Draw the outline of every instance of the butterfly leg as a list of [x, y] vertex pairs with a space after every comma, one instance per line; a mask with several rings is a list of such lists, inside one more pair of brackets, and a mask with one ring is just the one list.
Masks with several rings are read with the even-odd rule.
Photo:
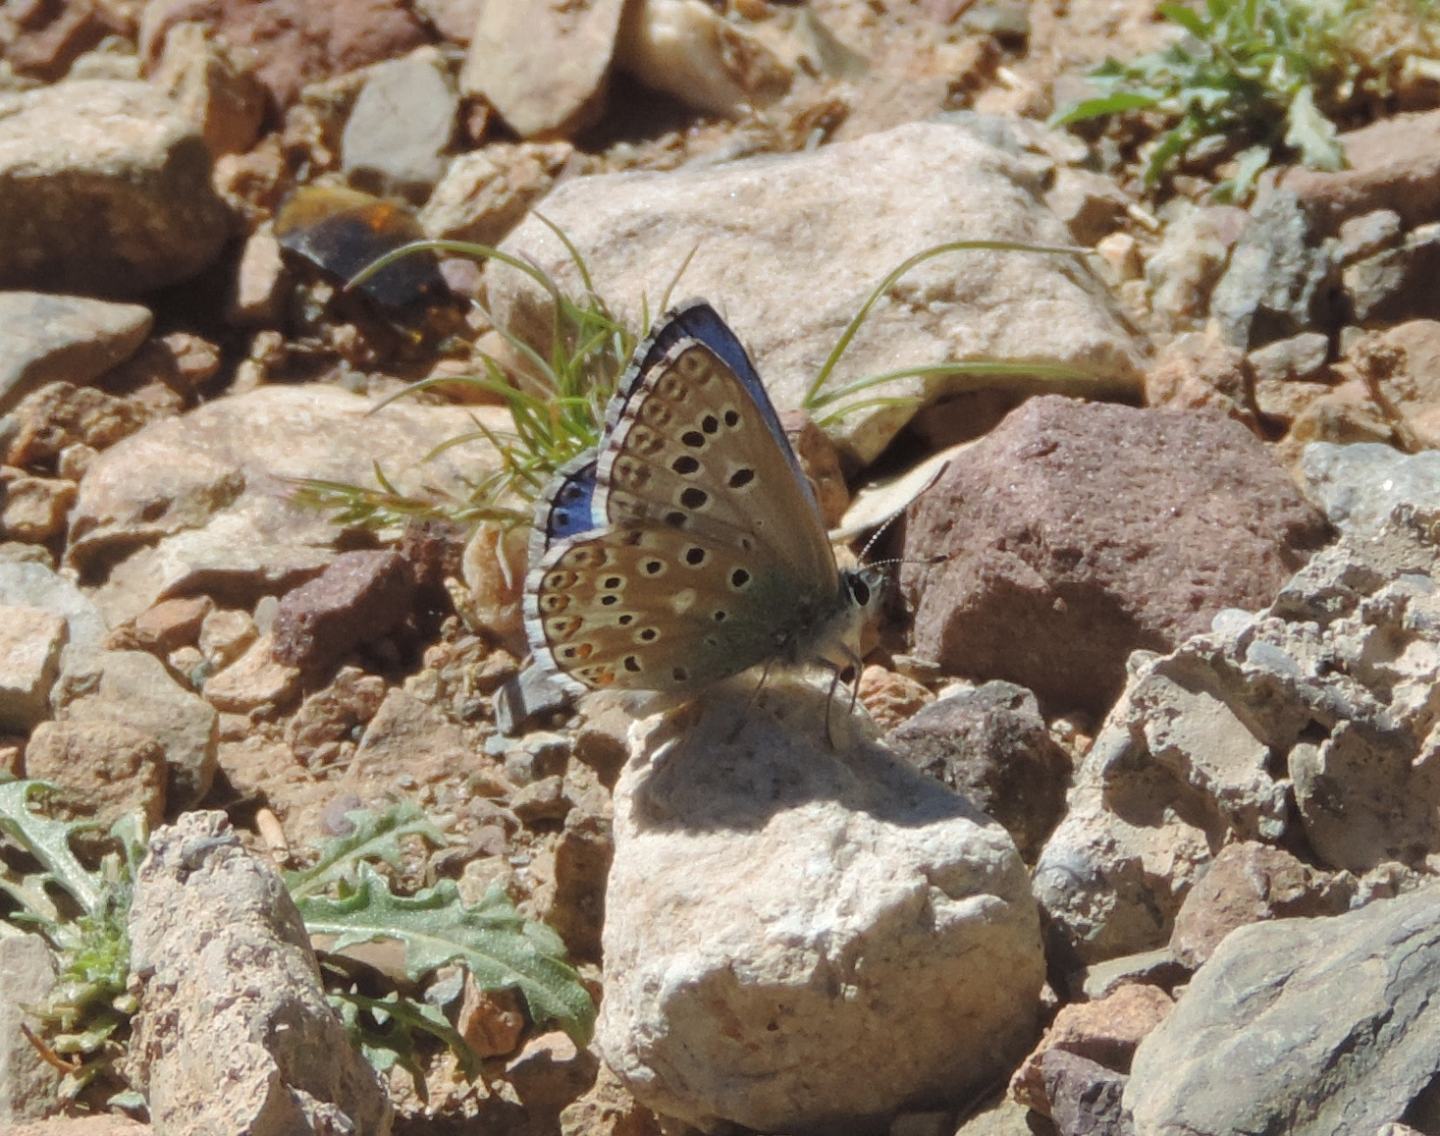
[[772, 658], [765, 663], [759, 680], [749, 697], [742, 711], [734, 729], [727, 739], [728, 743], [733, 743], [738, 737], [758, 702], [759, 697], [767, 681], [775, 660]]

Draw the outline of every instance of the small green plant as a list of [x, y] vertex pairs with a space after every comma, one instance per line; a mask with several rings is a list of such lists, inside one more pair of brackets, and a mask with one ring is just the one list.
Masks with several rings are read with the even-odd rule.
[[[523, 919], [503, 892], [495, 888], [476, 904], [465, 904], [451, 880], [408, 896], [395, 895], [376, 864], [399, 865], [407, 837], [442, 846], [445, 836], [413, 805], [404, 802], [379, 813], [352, 812], [352, 833], [325, 845], [313, 866], [284, 876], [312, 940], [320, 940], [332, 956], [357, 943], [388, 939], [403, 945], [407, 978], [418, 983], [446, 964], [465, 966], [480, 989], [518, 989], [538, 1027], [558, 1027], [584, 1046], [593, 1030], [595, 1006], [577, 973], [565, 960], [563, 943], [548, 926]], [[0, 887], [15, 907], [0, 922], [42, 935], [57, 955], [59, 974], [53, 990], [34, 1010], [43, 1027], [34, 1042], [48, 1060], [67, 1071], [61, 1090], [72, 1099], [89, 1085], [120, 1085], [114, 1062], [123, 1053], [136, 1003], [127, 986], [130, 953], [127, 926], [134, 880], [144, 849], [144, 833], [132, 817], [111, 829], [120, 851], [106, 855], [96, 870], [85, 867], [70, 846], [73, 838], [93, 825], [53, 819], [36, 809], [53, 790], [35, 780], [0, 783], [0, 831], [34, 866], [19, 868], [0, 860]], [[396, 991], [365, 993], [336, 965], [326, 965], [330, 998], [363, 1053], [383, 1072], [397, 1063], [422, 1084], [421, 1038], [448, 1048], [468, 1075], [477, 1073], [476, 1059], [439, 1008]], [[110, 1104], [128, 1107], [144, 1104], [136, 1093], [124, 1090], [108, 1097]]]
[[[65, 1071], [60, 1093], [70, 1100], [109, 1073], [123, 1046], [136, 1005], [126, 988], [129, 969], [129, 941], [126, 927], [134, 875], [143, 854], [146, 833], [136, 816], [117, 822], [110, 834], [119, 850], [105, 855], [96, 869], [87, 868], [74, 853], [70, 842], [77, 835], [96, 831], [92, 823], [51, 819], [31, 807], [51, 795], [52, 787], [36, 781], [0, 782], [0, 832], [23, 853], [24, 867], [0, 860], [0, 887], [16, 908], [3, 918], [16, 928], [40, 934], [54, 951], [57, 962], [57, 981], [43, 1001], [34, 1008], [44, 1036], [33, 1040], [47, 1060]], [[113, 1102], [124, 1106], [135, 1101], [126, 1094]]]
[[1161, 4], [1158, 11], [1185, 34], [1164, 50], [1125, 63], [1109, 60], [1090, 76], [1100, 95], [1062, 109], [1051, 121], [1055, 126], [1115, 115], [1147, 114], [1160, 123], [1161, 132], [1150, 149], [1144, 168], [1144, 183], [1153, 186], [1180, 160], [1199, 156], [1236, 158], [1234, 175], [1216, 187], [1218, 196], [1244, 199], [1262, 170], [1280, 155], [1292, 154], [1314, 169], [1337, 169], [1344, 163], [1335, 122], [1367, 80], [1384, 76], [1384, 62], [1358, 56], [1350, 45], [1369, 6], [1360, 0], [1206, 0], [1198, 9], [1177, 3]]

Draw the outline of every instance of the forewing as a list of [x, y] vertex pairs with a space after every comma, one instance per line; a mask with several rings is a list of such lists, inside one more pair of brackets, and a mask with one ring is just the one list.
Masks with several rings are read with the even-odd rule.
[[693, 691], [773, 657], [787, 640], [799, 611], [817, 610], [826, 597], [811, 584], [782, 572], [757, 570], [742, 549], [668, 526], [640, 522], [621, 525], [555, 544], [531, 571], [525, 589], [526, 629], [538, 662], [586, 687], [678, 691]]
[[577, 456], [557, 470], [546, 490], [537, 500], [528, 551], [530, 565], [537, 564], [547, 549], [556, 541], [580, 534], [593, 528], [592, 502], [596, 488], [597, 455], [593, 449]]
[[781, 566], [795, 577], [830, 590], [838, 580], [834, 557], [816, 503], [785, 439], [771, 427], [769, 402], [758, 403], [732, 367], [706, 343], [687, 337], [675, 342], [664, 357], [646, 372], [615, 423], [600, 456], [593, 512], [613, 524], [642, 519], [735, 545], [754, 558], [757, 567]]

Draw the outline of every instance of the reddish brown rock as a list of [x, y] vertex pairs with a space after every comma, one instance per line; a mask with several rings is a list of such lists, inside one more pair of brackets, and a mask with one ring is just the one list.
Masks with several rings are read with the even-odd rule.
[[363, 551], [340, 554], [318, 578], [289, 591], [282, 600], [273, 626], [275, 659], [302, 669], [323, 668], [334, 663], [359, 644], [379, 640], [402, 623], [410, 613], [415, 585], [406, 562], [398, 553], [387, 551]]
[[1414, 320], [1366, 337], [1353, 348], [1351, 354], [1357, 369], [1375, 394], [1405, 448], [1412, 451], [1440, 448], [1440, 322], [1433, 320]]
[[1385, 208], [1399, 214], [1407, 228], [1440, 218], [1440, 202], [1435, 189], [1440, 179], [1440, 109], [1388, 117], [1340, 136], [1349, 168], [1331, 172], [1292, 166], [1286, 170], [1280, 184], [1298, 194], [1302, 201], [1337, 225], [1342, 219]]
[[1348, 873], [1328, 873], [1305, 864], [1286, 851], [1256, 842], [1243, 842], [1224, 847], [1204, 876], [1189, 893], [1176, 917], [1169, 948], [1176, 959], [1193, 970], [1201, 966], [1231, 931], [1246, 924], [1280, 918], [1338, 915], [1347, 910], [1356, 883]]
[[1176, 410], [1211, 408], [1254, 428], [1254, 417], [1251, 407], [1251, 378], [1244, 352], [1216, 337], [1194, 332], [1180, 335], [1165, 347], [1146, 374], [1144, 381], [1146, 406]]
[[338, 0], [334, 3], [314, 4], [298, 0], [163, 0], [146, 6], [142, 22], [140, 49], [149, 66], [157, 66], [171, 28], [189, 22], [205, 23], [222, 41], [256, 59], [256, 75], [279, 107], [291, 105], [304, 85], [403, 54], [429, 40], [422, 24], [410, 7], [381, 0]]
[[107, 36], [134, 34], [126, 16], [127, 6], [93, 0], [67, 0], [63, 4], [49, 0], [17, 0], [0, 7], [0, 55], [18, 74], [51, 83], [63, 77], [75, 59], [98, 44]]
[[46, 722], [36, 726], [25, 752], [25, 776], [62, 786], [62, 802], [71, 814], [94, 819], [102, 832], [128, 812], [140, 812], [149, 828], [159, 823], [164, 814], [166, 795], [165, 749], [152, 736], [117, 722], [92, 721]]
[[198, 640], [203, 622], [215, 606], [209, 596], [194, 596], [164, 600], [154, 605], [133, 620], [116, 629], [107, 639], [106, 647], [118, 650], [141, 650], [163, 655], [183, 646], [193, 646]]
[[1128, 1073], [1136, 1047], [1171, 1011], [1175, 1003], [1168, 994], [1154, 986], [1131, 984], [1120, 987], [1099, 1001], [1072, 1004], [1062, 1008], [1034, 1051], [1025, 1060], [1012, 1078], [1010, 1090], [1016, 1100], [1049, 1116], [1051, 1098], [1046, 1089], [1042, 1070], [1047, 1054], [1054, 1050], [1063, 1050], [1119, 1073]]
[[[891, 729], [907, 721], [934, 699], [934, 694], [922, 684], [907, 676], [891, 671], [880, 665], [872, 664], [863, 669], [858, 682], [858, 700], [881, 729]], [[837, 689], [836, 699], [843, 697]]]
[[998, 429], [958, 458], [910, 511], [904, 556], [918, 562], [901, 571], [905, 596], [915, 607], [915, 648], [951, 673], [1017, 682], [1056, 708], [1105, 709], [1121, 688], [1126, 657], [1135, 649], [1167, 650], [1208, 627], [1213, 614], [1226, 607], [1261, 608], [1328, 535], [1323, 516], [1305, 501], [1263, 445], [1238, 424], [1211, 412], [1163, 412], [1042, 396], [1015, 411]]

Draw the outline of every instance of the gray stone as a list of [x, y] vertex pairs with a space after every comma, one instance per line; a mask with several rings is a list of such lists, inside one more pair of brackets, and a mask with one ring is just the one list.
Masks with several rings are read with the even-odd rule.
[[637, 734], [631, 758], [615, 789], [615, 855], [607, 890], [603, 945], [607, 979], [597, 1036], [600, 1053], [637, 1099], [663, 1114], [712, 1130], [725, 1120], [764, 1131], [862, 1132], [882, 1127], [895, 1112], [958, 1102], [1010, 1068], [1032, 1041], [1044, 964], [1026, 870], [1007, 834], [964, 801], [861, 737], [859, 719], [832, 720], [833, 746], [826, 746], [825, 690], [784, 679], [770, 685], [753, 708], [746, 688], [716, 690], [692, 713], [651, 719]]
[[1334, 1136], [1375, 1132], [1383, 1124], [1408, 1115], [1413, 1102], [1433, 1097], [1432, 1084], [1440, 1074], [1440, 889], [1433, 885], [1411, 894], [1374, 903], [1346, 915], [1255, 924], [1232, 932], [1195, 976], [1174, 1012], [1142, 1042], [1135, 1056], [1123, 1103], [1133, 1112], [1137, 1132], [1221, 1136], [1242, 1132], [1284, 1132], [1293, 1136]]
[[1069, 757], [1050, 735], [1032, 692], [1010, 683], [992, 682], [975, 689], [952, 694], [931, 703], [886, 736], [887, 745], [915, 767], [957, 791], [1006, 828], [1027, 860], [1032, 858], [1063, 812], [1069, 777]]
[[67, 625], [62, 616], [38, 608], [0, 604], [0, 730], [27, 733], [48, 715], [50, 689], [58, 675], [61, 655], [67, 633]]
[[[645, 300], [652, 311], [685, 263], [684, 290], [711, 298], [750, 348], [778, 410], [797, 408], [817, 369], [875, 285], [908, 256], [940, 243], [970, 238], [1070, 245], [1067, 231], [1036, 199], [1035, 177], [1025, 164], [955, 124], [914, 123], [802, 154], [757, 158], [659, 173], [619, 173], [561, 181], [545, 200], [543, 214], [563, 229], [585, 259], [596, 288], [631, 319]], [[1141, 350], [1101, 284], [1082, 263], [1064, 255], [974, 250], [932, 259], [913, 269], [873, 308], [830, 379], [830, 387], [905, 366], [989, 357], [1068, 365], [1081, 376], [1073, 380], [961, 375], [898, 379], [826, 406], [827, 413], [876, 396], [916, 396], [924, 402], [976, 388], [1134, 392], [1139, 383]], [[486, 267], [486, 290], [497, 322], [538, 343], [549, 343], [550, 297], [528, 276], [493, 262]], [[866, 405], [827, 428], [840, 446], [865, 462], [874, 458], [905, 423], [915, 407]], [[571, 256], [553, 232], [532, 216], [506, 238], [504, 251], [533, 261], [565, 288], [581, 287]]]
[[160, 742], [168, 774], [165, 800], [174, 811], [192, 807], [208, 792], [215, 773], [218, 741], [218, 717], [214, 709], [196, 694], [181, 687], [158, 658], [138, 651], [99, 651], [66, 656], [63, 672], [53, 697], [58, 722], [107, 722], [126, 726]]
[[450, 145], [455, 129], [459, 101], [437, 50], [420, 49], [403, 58], [380, 63], [368, 74], [347, 120], [341, 143], [341, 164], [353, 184], [377, 193], [392, 193], [424, 200], [444, 172], [443, 154]]
[[[321, 511], [293, 503], [294, 479], [314, 478], [372, 487], [376, 462], [403, 494], [467, 493], [467, 486], [495, 457], [486, 443], [450, 448], [430, 461], [420, 460], [442, 439], [475, 432], [475, 417], [494, 429], [504, 429], [509, 416], [498, 408], [427, 405], [403, 399], [371, 414], [374, 400], [328, 385], [273, 385], [214, 401], [186, 414], [153, 423], [98, 455], [84, 478], [71, 518], [68, 562], [82, 573], [104, 564], [105, 581], [95, 592], [96, 601], [117, 624], [167, 597], [199, 593], [212, 595], [224, 606], [252, 608], [261, 596], [282, 592], [319, 573], [333, 558], [341, 527]], [[315, 430], [324, 428], [325, 444], [315, 444]]]
[[153, 322], [149, 309], [138, 305], [107, 302], [83, 297], [17, 291], [0, 293], [0, 323], [7, 331], [0, 339], [0, 415], [9, 411], [27, 394], [48, 382], [64, 380], [76, 384], [88, 383], [131, 356], [147, 338]]
[[1347, 266], [1343, 273], [1343, 282], [1352, 322], [1363, 325], [1384, 325], [1408, 320], [1440, 318], [1440, 305], [1433, 283], [1440, 270], [1440, 224], [1430, 224], [1411, 231], [1400, 248], [1390, 249]]
[[200, 132], [156, 89], [146, 82], [92, 80], [67, 82], [0, 97], [0, 286], [133, 297], [187, 279], [211, 263], [230, 234], [228, 210], [211, 185], [211, 158]]
[[0, 604], [40, 609], [60, 615], [66, 622], [66, 646], [63, 658], [73, 654], [85, 654], [100, 648], [108, 631], [106, 621], [94, 603], [73, 582], [43, 563], [16, 561], [0, 561]]
[[1346, 219], [1339, 228], [1337, 253], [1341, 263], [1346, 264], [1368, 257], [1399, 243], [1403, 225], [1400, 216], [1391, 210], [1381, 209]]
[[519, 675], [503, 684], [493, 697], [493, 706], [497, 730], [503, 735], [515, 737], [532, 725], [543, 722], [553, 715], [569, 709], [573, 701], [572, 696], [539, 667], [528, 666]]
[[56, 964], [49, 947], [38, 934], [0, 934], [0, 1125], [9, 1126], [54, 1115], [61, 1111], [60, 1073], [47, 1063], [20, 1030], [22, 1024], [35, 1028], [36, 1020], [27, 1008], [42, 1002], [55, 982]]
[[140, 1009], [135, 1018], [126, 1076], [144, 1093], [156, 1131], [282, 1132], [296, 1136], [341, 1132], [362, 1136], [388, 1136], [393, 1112], [379, 1076], [351, 1043], [341, 1022], [326, 1002], [315, 957], [299, 913], [272, 865], [246, 852], [221, 813], [187, 813], [173, 826], [156, 831], [137, 879], [129, 921], [133, 971], [139, 982]]
[[1315, 441], [1303, 448], [1300, 469], [1307, 495], [1321, 507], [1330, 522], [1343, 532], [1359, 535], [1378, 531], [1397, 506], [1428, 507], [1440, 500], [1440, 451], [1430, 450], [1410, 455], [1379, 443], [1340, 445]]
[[1318, 376], [1328, 360], [1330, 347], [1329, 337], [1319, 332], [1304, 332], [1299, 335], [1270, 343], [1249, 353], [1248, 358], [1256, 382], [1273, 381], [1287, 382], [1312, 380]]
[[1156, 947], [1169, 939], [1173, 918], [1220, 848], [1241, 839], [1286, 845], [1300, 838], [1321, 865], [1360, 874], [1392, 861], [1419, 867], [1440, 851], [1440, 777], [1428, 757], [1434, 746], [1434, 691], [1440, 687], [1440, 591], [1437, 587], [1437, 508], [1395, 518], [1380, 531], [1352, 537], [1318, 553], [1263, 612], [1245, 617], [1227, 615], [1211, 633], [1194, 636], [1168, 657], [1134, 656], [1131, 684], [1100, 732], [1078, 773], [1068, 813], [1047, 844], [1035, 869], [1034, 886], [1059, 943], [1085, 963]]
[[1330, 250], [1315, 236], [1310, 219], [1296, 194], [1286, 191], [1274, 191], [1260, 195], [1251, 211], [1252, 215], [1211, 298], [1211, 310], [1228, 342], [1246, 348], [1258, 346], [1332, 323], [1332, 267]]

